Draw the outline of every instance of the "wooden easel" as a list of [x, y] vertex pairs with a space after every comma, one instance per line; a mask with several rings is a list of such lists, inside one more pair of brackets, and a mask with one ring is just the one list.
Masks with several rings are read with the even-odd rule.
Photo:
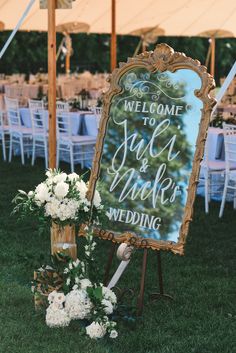
[[[144, 303], [145, 284], [147, 267], [148, 248], [144, 248], [143, 251], [143, 258], [141, 272], [140, 286], [137, 303], [137, 316], [141, 316], [143, 311]], [[164, 294], [163, 279], [162, 270], [161, 255], [160, 250], [156, 250], [157, 260], [157, 269], [159, 288], [159, 292], [151, 294], [150, 297], [151, 300], [157, 300], [163, 298], [169, 299], [173, 300], [173, 297], [165, 293]], [[104, 285], [108, 285], [109, 279], [110, 271], [114, 256], [117, 246], [117, 244], [112, 242], [109, 253], [108, 258], [107, 264], [105, 268], [104, 281]]]

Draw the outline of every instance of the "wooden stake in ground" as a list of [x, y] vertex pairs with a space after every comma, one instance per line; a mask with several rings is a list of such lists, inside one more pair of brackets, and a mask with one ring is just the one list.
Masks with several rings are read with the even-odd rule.
[[116, 38], [116, 0], [111, 0], [112, 2], [112, 23], [111, 40], [111, 72], [116, 68], [117, 64], [117, 54], [116, 45], [117, 47]]
[[55, 16], [56, 0], [48, 0], [48, 99], [49, 121], [49, 168], [56, 168], [56, 31]]

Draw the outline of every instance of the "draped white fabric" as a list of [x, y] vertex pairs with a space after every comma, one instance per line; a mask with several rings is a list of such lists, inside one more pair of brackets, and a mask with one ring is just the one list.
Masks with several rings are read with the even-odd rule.
[[[150, 0], [117, 0], [117, 14], [116, 18], [117, 26], [117, 33], [122, 34], [127, 34], [142, 28], [154, 28], [156, 34], [160, 28], [159, 32], [165, 35], [188, 36], [200, 35], [203, 32], [215, 30], [217, 37], [220, 29], [229, 32], [229, 36], [236, 36], [236, 4], [235, 0], [169, 0], [162, 1]], [[89, 32], [98, 33], [110, 33], [111, 29], [111, 0], [77, 0], [72, 3], [73, 9], [63, 10], [57, 10], [57, 25], [74, 22], [87, 23], [90, 29]], [[5, 29], [13, 29], [24, 11], [30, 0], [0, 0], [0, 5], [1, 21], [4, 23]], [[23, 30], [32, 30], [47, 31], [47, 10], [39, 10], [39, 0], [37, 0], [31, 10], [20, 29]]]

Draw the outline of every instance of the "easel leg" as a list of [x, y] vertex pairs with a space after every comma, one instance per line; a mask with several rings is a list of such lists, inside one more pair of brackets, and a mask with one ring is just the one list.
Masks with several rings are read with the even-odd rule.
[[160, 251], [157, 251], [157, 257], [158, 271], [158, 275], [159, 285], [160, 295], [163, 295], [164, 294], [163, 283], [162, 271], [161, 256]]
[[114, 256], [114, 255], [116, 248], [116, 243], [114, 243], [112, 242], [111, 246], [108, 260], [105, 270], [104, 278], [103, 282], [105, 286], [107, 286], [109, 281], [109, 276], [112, 263]]
[[146, 274], [147, 260], [147, 254], [148, 250], [146, 247], [144, 250], [143, 257], [142, 268], [142, 272], [140, 286], [140, 290], [138, 299], [137, 310], [137, 315], [140, 316], [142, 315], [144, 301], [144, 297], [145, 281]]
[[163, 282], [162, 269], [161, 256], [161, 252], [159, 251], [157, 251], [157, 257], [158, 273], [159, 291], [161, 292], [157, 293], [154, 293], [150, 295], [151, 300], [155, 300], [161, 298], [165, 298], [173, 300], [173, 297], [169, 295], [164, 293]]

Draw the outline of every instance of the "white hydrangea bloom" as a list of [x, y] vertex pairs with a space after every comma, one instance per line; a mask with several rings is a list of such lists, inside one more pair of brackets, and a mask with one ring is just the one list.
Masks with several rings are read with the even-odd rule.
[[55, 294], [53, 302], [54, 303], [60, 307], [62, 307], [62, 305], [65, 301], [65, 297], [64, 293], [60, 292], [56, 292], [56, 296]]
[[71, 320], [72, 319], [82, 319], [87, 318], [90, 316], [91, 310], [93, 306], [87, 294], [86, 290], [80, 289], [81, 290], [75, 289], [70, 292], [66, 295], [65, 308]]
[[46, 216], [50, 216], [54, 219], [57, 218], [58, 214], [58, 210], [60, 205], [60, 201], [58, 200], [54, 197], [52, 197], [49, 202], [48, 201], [46, 205], [45, 206], [45, 212]]
[[115, 294], [112, 290], [108, 288], [103, 286], [102, 288], [102, 292], [104, 299], [108, 300], [109, 301], [113, 304], [116, 304], [117, 303], [117, 299]]
[[48, 296], [48, 300], [49, 304], [52, 304], [57, 293], [58, 292], [54, 290], [54, 291], [51, 292]]
[[48, 188], [46, 184], [45, 183], [41, 183], [36, 187], [35, 192], [35, 200], [40, 201], [38, 202], [43, 203], [50, 200], [50, 193]]
[[59, 182], [58, 183], [55, 187], [54, 191], [55, 195], [58, 199], [63, 199], [67, 194], [69, 190], [69, 185], [63, 181]]
[[50, 327], [64, 327], [69, 325], [70, 321], [70, 319], [66, 311], [62, 308], [58, 308], [56, 305], [52, 304], [47, 308], [46, 313], [46, 324]]
[[76, 201], [74, 200], [70, 200], [66, 198], [62, 201], [57, 200], [57, 198], [53, 197], [52, 197], [49, 202], [45, 205], [45, 213], [46, 215], [51, 217], [54, 219], [59, 218], [60, 220], [75, 219], [76, 219], [76, 215], [78, 210], [78, 205]]
[[106, 333], [106, 328], [101, 324], [97, 322], [93, 322], [88, 326], [86, 328], [86, 332], [89, 337], [94, 339], [98, 339], [103, 337]]
[[103, 299], [101, 302], [103, 306], [104, 304], [104, 310], [107, 315], [109, 315], [113, 313], [113, 307], [112, 303], [108, 300], [107, 299]]

